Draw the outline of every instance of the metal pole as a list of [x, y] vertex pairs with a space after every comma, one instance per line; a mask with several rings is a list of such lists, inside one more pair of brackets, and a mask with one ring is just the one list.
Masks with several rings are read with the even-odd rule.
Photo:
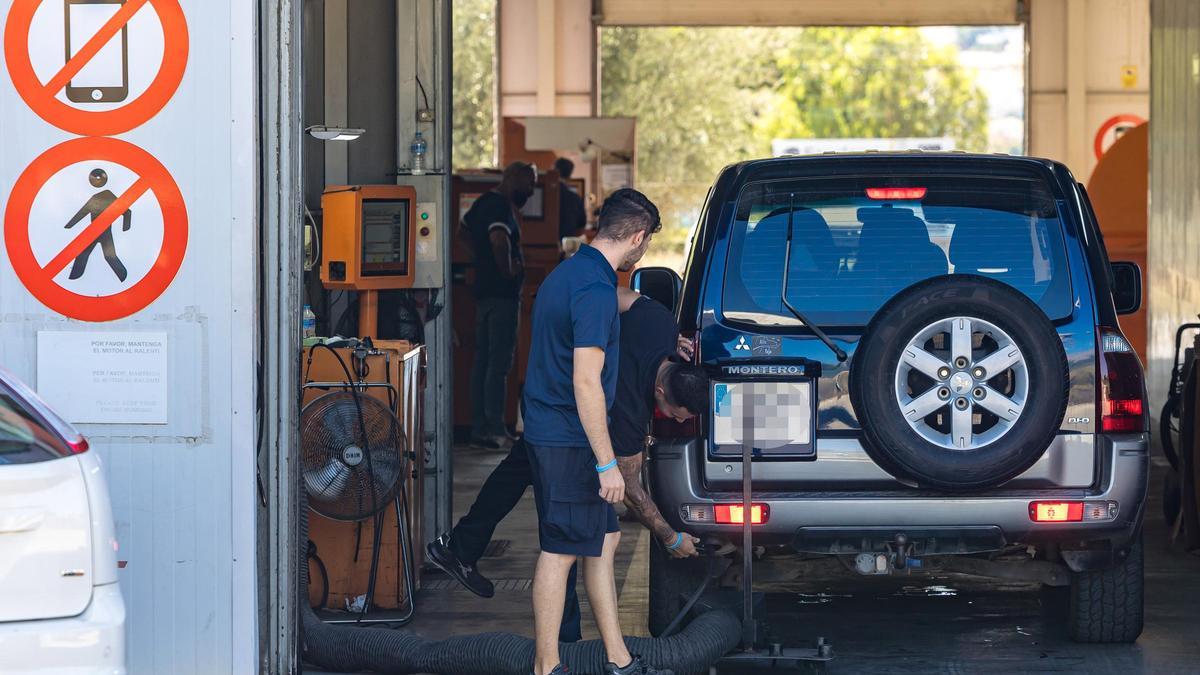
[[753, 572], [752, 515], [752, 467], [754, 418], [751, 391], [754, 384], [747, 382], [740, 385], [747, 387], [747, 391], [743, 392], [742, 447], [743, 559], [743, 650], [752, 651], [757, 641], [756, 621], [753, 610]]

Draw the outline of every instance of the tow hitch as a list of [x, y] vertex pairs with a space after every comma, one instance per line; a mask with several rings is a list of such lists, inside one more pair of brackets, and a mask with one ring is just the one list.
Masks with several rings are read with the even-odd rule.
[[913, 557], [914, 547], [905, 533], [898, 533], [892, 541], [886, 543], [887, 551], [874, 553], [870, 552], [859, 553], [855, 558], [855, 569], [859, 574], [869, 576], [890, 574], [895, 570], [921, 569], [923, 564], [921, 559]]

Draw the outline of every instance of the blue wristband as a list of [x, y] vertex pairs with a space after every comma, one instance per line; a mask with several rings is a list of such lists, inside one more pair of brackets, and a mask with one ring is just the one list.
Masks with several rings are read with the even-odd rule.
[[608, 463], [602, 466], [597, 464], [595, 467], [598, 473], [602, 473], [615, 467], [618, 463], [615, 458]]
[[671, 545], [667, 547], [669, 551], [678, 549], [681, 545], [683, 541], [683, 533], [679, 532], [677, 535], [676, 541]]

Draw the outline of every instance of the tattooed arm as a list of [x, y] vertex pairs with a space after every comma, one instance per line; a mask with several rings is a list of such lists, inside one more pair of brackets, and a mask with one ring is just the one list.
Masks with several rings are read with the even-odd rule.
[[[641, 470], [645, 456], [641, 453], [629, 457], [618, 456], [618, 466], [625, 483], [625, 505], [638, 520], [649, 529], [654, 537], [666, 547], [671, 547], [679, 536], [665, 520], [657, 507], [644, 489], [641, 480]], [[671, 555], [678, 558], [688, 557], [696, 555], [695, 543], [699, 540], [688, 533], [683, 533], [681, 544], [675, 550], [667, 549]]]

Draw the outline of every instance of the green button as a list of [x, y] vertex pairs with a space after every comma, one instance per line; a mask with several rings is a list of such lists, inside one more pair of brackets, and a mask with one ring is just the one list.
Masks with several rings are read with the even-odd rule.
[[421, 212], [420, 216], [422, 220], [428, 220], [429, 216], [428, 212]]

